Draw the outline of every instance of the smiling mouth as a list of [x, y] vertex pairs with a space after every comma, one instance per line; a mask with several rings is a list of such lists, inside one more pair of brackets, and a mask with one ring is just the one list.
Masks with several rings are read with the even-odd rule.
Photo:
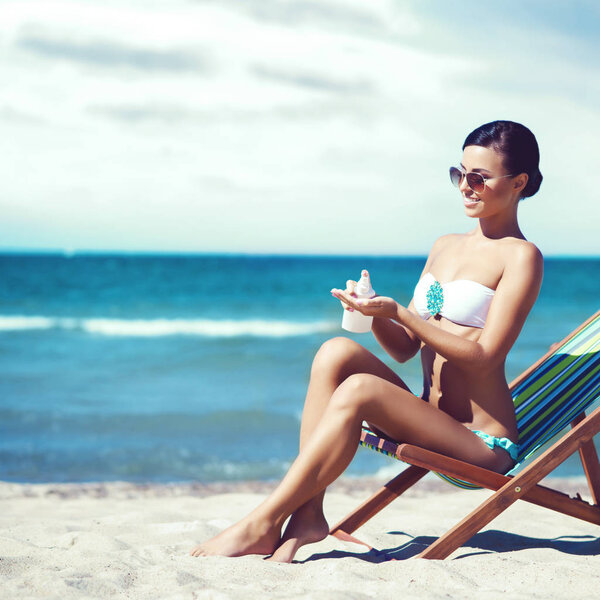
[[465, 203], [477, 203], [481, 201], [481, 199], [479, 198], [470, 198], [462, 196]]

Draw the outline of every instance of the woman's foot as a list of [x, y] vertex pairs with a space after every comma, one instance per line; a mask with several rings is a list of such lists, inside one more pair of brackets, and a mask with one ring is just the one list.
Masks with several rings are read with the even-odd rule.
[[272, 525], [247, 517], [206, 542], [194, 548], [189, 552], [193, 556], [206, 556], [215, 555], [235, 557], [251, 554], [269, 555], [277, 548], [280, 538], [280, 530]]
[[279, 545], [272, 555], [268, 560], [287, 563], [291, 563], [296, 553], [301, 546], [320, 541], [326, 538], [329, 532], [329, 527], [321, 509], [316, 510], [309, 506], [305, 505], [296, 511], [292, 516], [287, 526], [283, 537]]

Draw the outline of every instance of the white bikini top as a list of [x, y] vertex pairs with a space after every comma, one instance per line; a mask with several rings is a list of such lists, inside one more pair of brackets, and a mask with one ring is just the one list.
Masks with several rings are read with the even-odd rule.
[[437, 281], [432, 274], [428, 272], [420, 279], [415, 288], [413, 299], [414, 306], [420, 316], [426, 320], [431, 316], [439, 314], [449, 320], [461, 325], [483, 328], [495, 291], [477, 282], [465, 279], [452, 281], [442, 284]]

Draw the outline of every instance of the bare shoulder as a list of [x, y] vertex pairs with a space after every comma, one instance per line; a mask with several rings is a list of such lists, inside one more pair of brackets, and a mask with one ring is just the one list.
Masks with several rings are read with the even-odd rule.
[[443, 235], [436, 239], [434, 243], [432, 248], [432, 252], [439, 252], [447, 249], [459, 243], [464, 240], [466, 234], [453, 233]]
[[435, 244], [448, 244], [455, 243], [464, 239], [467, 234], [461, 233], [451, 233], [440, 236], [436, 241]]
[[505, 274], [509, 273], [515, 275], [531, 280], [534, 285], [541, 285], [541, 281], [543, 277], [543, 255], [537, 246], [531, 242], [522, 239], [512, 238], [506, 241], [506, 260], [504, 270]]
[[522, 268], [527, 267], [536, 269], [541, 268], [543, 269], [543, 255], [537, 246], [531, 242], [523, 239], [511, 238], [513, 239], [507, 240], [508, 262]]

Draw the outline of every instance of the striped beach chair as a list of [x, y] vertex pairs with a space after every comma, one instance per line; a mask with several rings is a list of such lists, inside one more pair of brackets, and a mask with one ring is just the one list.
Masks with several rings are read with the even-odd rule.
[[[600, 310], [510, 384], [514, 402], [519, 432], [519, 453], [515, 467], [506, 476], [409, 444], [401, 444], [378, 436], [364, 428], [359, 444], [411, 465], [389, 482], [359, 507], [330, 529], [330, 534], [344, 540], [365, 544], [350, 534], [431, 471], [456, 486], [468, 489], [486, 488], [496, 492], [469, 515], [419, 554], [419, 558], [444, 559], [513, 503], [520, 499], [600, 526], [600, 466], [592, 437], [600, 431], [600, 407], [586, 417], [585, 411], [590, 409], [600, 397]], [[583, 501], [578, 493], [574, 498], [538, 483], [577, 450], [580, 456], [591, 494], [592, 504]], [[571, 429], [536, 458], [531, 458], [570, 425]], [[521, 465], [523, 470], [514, 474]]]

